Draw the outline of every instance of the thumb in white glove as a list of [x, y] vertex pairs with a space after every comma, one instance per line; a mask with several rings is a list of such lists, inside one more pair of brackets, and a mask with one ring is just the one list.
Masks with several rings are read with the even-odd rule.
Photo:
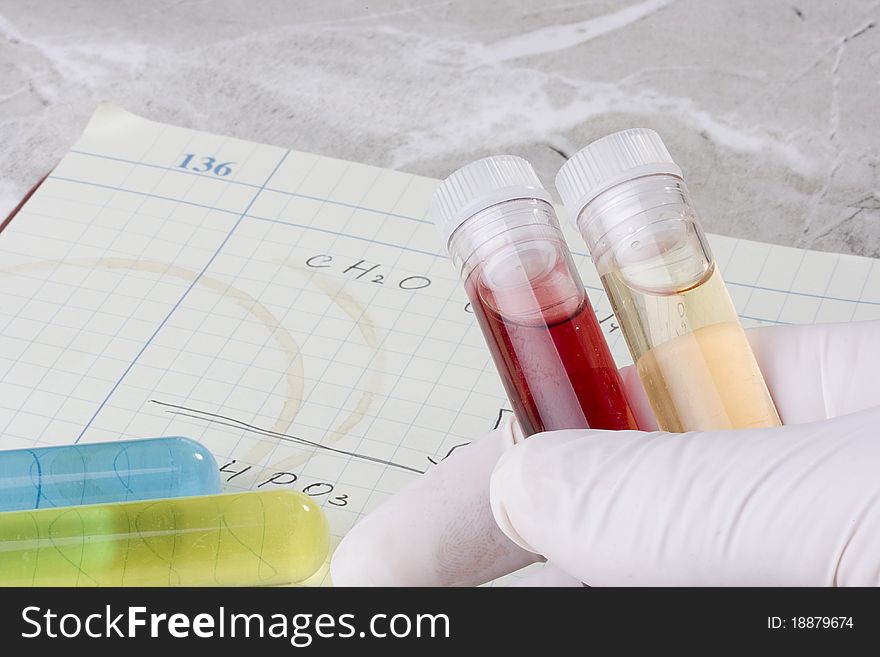
[[444, 460], [386, 501], [349, 531], [335, 552], [331, 564], [331, 578], [336, 586], [464, 586], [480, 584], [540, 560], [538, 556], [517, 546], [503, 534], [494, 520], [490, 506], [488, 480], [501, 454], [523, 438], [515, 424], [508, 423], [475, 442], [455, 450]]
[[806, 425], [743, 432], [729, 431], [683, 434], [620, 432], [612, 438], [605, 433], [568, 431], [536, 436], [503, 457], [490, 483], [495, 516], [507, 534], [524, 547], [542, 554], [558, 568], [592, 585], [877, 585], [880, 581], [880, 469], [880, 408], [861, 413]]
[[537, 435], [502, 456], [491, 480], [491, 499], [497, 521], [516, 542], [547, 557], [555, 566], [580, 580], [599, 585], [880, 585], [880, 398], [875, 373], [880, 365], [880, 322], [869, 322], [832, 326], [789, 327], [749, 332], [751, 341], [786, 427], [782, 428], [678, 434], [630, 432], [568, 431]]

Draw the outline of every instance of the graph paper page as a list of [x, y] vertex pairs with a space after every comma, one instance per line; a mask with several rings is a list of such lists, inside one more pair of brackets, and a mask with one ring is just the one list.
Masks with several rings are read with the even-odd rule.
[[[201, 441], [218, 459], [227, 491], [288, 487], [312, 495], [326, 509], [335, 545], [357, 519], [458, 446], [494, 427], [509, 406], [459, 281], [426, 214], [436, 180], [151, 122], [107, 104], [98, 109], [83, 135], [0, 236], [0, 449], [181, 434]], [[745, 326], [880, 318], [880, 268], [874, 260], [711, 236], [710, 240]], [[578, 266], [619, 365], [630, 362], [626, 348], [580, 238], [565, 228]], [[326, 583], [326, 568], [313, 581]]]

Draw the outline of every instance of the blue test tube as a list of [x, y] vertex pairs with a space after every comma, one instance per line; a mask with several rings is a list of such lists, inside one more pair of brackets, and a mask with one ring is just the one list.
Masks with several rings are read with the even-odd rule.
[[220, 481], [217, 463], [209, 451], [199, 443], [184, 437], [161, 437], [155, 438], [0, 451], [0, 511], [10, 511], [212, 494], [220, 492]]

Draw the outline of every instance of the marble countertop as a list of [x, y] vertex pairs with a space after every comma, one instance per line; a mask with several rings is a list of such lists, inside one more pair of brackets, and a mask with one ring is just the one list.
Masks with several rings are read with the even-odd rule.
[[529, 158], [549, 185], [564, 158], [592, 139], [623, 127], [646, 126], [658, 129], [686, 176], [708, 231], [795, 246], [880, 257], [880, 3], [853, 0], [735, 1], [610, 0], [582, 1], [398, 0], [305, 2], [224, 0], [178, 2], [137, 0], [36, 3], [29, 0], [3, 0], [0, 9], [0, 216], [68, 150], [99, 101], [110, 100], [151, 119], [437, 177], [487, 153], [510, 152]]

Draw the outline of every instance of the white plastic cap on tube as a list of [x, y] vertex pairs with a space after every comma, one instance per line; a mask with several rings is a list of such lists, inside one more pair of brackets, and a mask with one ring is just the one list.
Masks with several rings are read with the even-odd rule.
[[429, 214], [440, 232], [444, 246], [448, 246], [449, 240], [456, 229], [475, 214], [496, 204], [515, 199], [540, 199], [552, 204], [550, 195], [543, 187], [534, 170], [527, 160], [513, 155], [498, 155], [477, 160], [457, 170], [442, 182], [434, 193]]
[[593, 142], [579, 151], [565, 163], [558, 173], [555, 182], [572, 222], [577, 226], [577, 219], [585, 207], [601, 193], [620, 183], [647, 175], [666, 174], [682, 177], [681, 169], [677, 166], [657, 133], [648, 128], [635, 128], [614, 133]]

